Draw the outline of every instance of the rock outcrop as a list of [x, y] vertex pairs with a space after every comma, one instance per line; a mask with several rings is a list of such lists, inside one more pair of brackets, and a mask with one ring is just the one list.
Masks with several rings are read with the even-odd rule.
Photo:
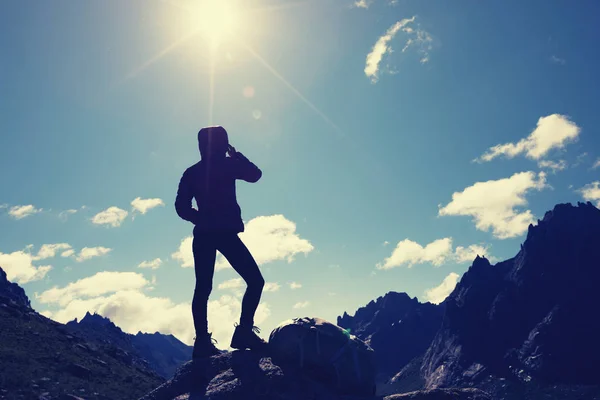
[[22, 288], [18, 284], [9, 282], [7, 278], [7, 273], [0, 267], [0, 301], [5, 302], [13, 302], [18, 305], [27, 308], [31, 308], [30, 301]]
[[353, 317], [345, 313], [337, 319], [337, 324], [346, 329], [370, 345], [375, 351], [377, 367], [380, 373], [385, 375], [389, 379], [414, 358], [424, 353], [427, 349], [441, 326], [444, 310], [444, 305], [436, 305], [429, 303], [420, 303], [417, 298], [411, 298], [405, 293], [390, 292], [374, 301], [372, 301], [366, 306], [358, 309]]
[[349, 395], [341, 395], [336, 392], [335, 385], [329, 385], [311, 378], [296, 366], [290, 365], [276, 365], [270, 357], [262, 356], [250, 351], [235, 351], [200, 361], [194, 361], [187, 363], [176, 373], [175, 377], [141, 399], [142, 400], [192, 400], [196, 399], [217, 400], [246, 400], [250, 399], [273, 400], [393, 400], [397, 399], [418, 400], [492, 400], [483, 392], [476, 389], [442, 389], [410, 393], [385, 397], [356, 397]]
[[598, 370], [600, 363], [600, 320], [597, 316], [598, 306], [596, 288], [600, 279], [600, 211], [590, 203], [577, 205], [559, 204], [534, 226], [530, 226], [526, 241], [515, 258], [493, 265], [485, 258], [477, 258], [446, 301], [446, 311], [441, 328], [424, 357], [422, 372], [428, 388], [476, 384], [490, 375], [527, 382], [532, 380], [555, 384], [600, 385]]

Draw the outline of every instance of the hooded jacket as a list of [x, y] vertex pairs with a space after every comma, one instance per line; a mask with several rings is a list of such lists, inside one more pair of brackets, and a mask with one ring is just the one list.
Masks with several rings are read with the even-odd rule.
[[[244, 226], [241, 215], [241, 210], [237, 202], [235, 183], [238, 179], [253, 183], [258, 181], [263, 174], [260, 169], [239, 152], [235, 153], [234, 157], [226, 157], [225, 152], [228, 145], [227, 135], [224, 129], [220, 127], [204, 128], [199, 133], [199, 146], [202, 157], [201, 161], [188, 168], [184, 173], [180, 181], [175, 203], [176, 212], [183, 219], [191, 222], [195, 225], [194, 233], [227, 232], [239, 233], [244, 231]], [[192, 208], [192, 199], [196, 199], [197, 209]]]

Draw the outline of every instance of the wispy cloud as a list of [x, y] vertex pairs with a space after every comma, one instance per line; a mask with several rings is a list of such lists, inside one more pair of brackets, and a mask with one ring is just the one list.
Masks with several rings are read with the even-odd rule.
[[236, 289], [244, 287], [245, 284], [243, 279], [241, 278], [234, 278], [223, 282], [218, 285], [218, 289], [224, 290], [225, 289]]
[[54, 244], [43, 244], [37, 254], [34, 258], [34, 260], [40, 260], [50, 258], [56, 257], [57, 252], [62, 251], [62, 252], [67, 251], [71, 249], [71, 245], [67, 243], [58, 243]]
[[500, 156], [508, 158], [512, 158], [522, 154], [531, 159], [538, 160], [544, 157], [553, 149], [562, 149], [568, 144], [577, 140], [581, 130], [574, 122], [570, 121], [568, 117], [560, 114], [554, 114], [539, 118], [537, 125], [533, 132], [527, 137], [516, 143], [512, 143], [500, 144], [492, 147], [486, 152], [475, 160], [477, 162], [488, 162]]
[[274, 292], [279, 291], [281, 287], [279, 283], [275, 282], [266, 282], [264, 287], [264, 291], [267, 292]]
[[165, 206], [163, 200], [159, 198], [153, 198], [143, 199], [138, 197], [131, 202], [133, 210], [138, 212], [144, 214], [153, 208], [161, 206]]
[[566, 64], [566, 60], [555, 55], [553, 55], [550, 57], [550, 61], [555, 64], [564, 65]]
[[141, 262], [138, 266], [138, 268], [157, 269], [159, 268], [162, 263], [162, 261], [160, 258], [156, 258], [150, 261], [145, 261]]
[[290, 289], [294, 290], [302, 288], [302, 284], [301, 284], [297, 282], [290, 282], [289, 285]]
[[367, 77], [370, 78], [373, 83], [377, 82], [379, 78], [379, 66], [386, 53], [391, 49], [389, 43], [402, 28], [415, 20], [414, 16], [411, 18], [402, 20], [397, 22], [389, 28], [385, 34], [379, 38], [366, 58], [366, 65], [364, 71]]
[[76, 209], [69, 209], [63, 211], [58, 214], [59, 219], [66, 221], [70, 215], [72, 215], [78, 212], [78, 210]]
[[368, 9], [373, 2], [373, 0], [358, 0], [353, 3], [353, 7], [358, 8]]
[[564, 160], [553, 161], [551, 160], [540, 160], [538, 163], [538, 167], [542, 169], [549, 169], [552, 173], [556, 174], [557, 172], [565, 170], [568, 166], [568, 163]]
[[92, 223], [99, 225], [106, 225], [112, 227], [119, 227], [128, 215], [128, 212], [115, 206], [112, 206], [107, 209], [96, 214], [92, 219]]
[[439, 216], [472, 216], [477, 229], [483, 231], [491, 231], [496, 238], [505, 239], [519, 236], [526, 232], [530, 223], [535, 223], [535, 218], [530, 210], [521, 210], [527, 203], [526, 195], [532, 191], [540, 191], [548, 187], [546, 183], [546, 175], [543, 171], [538, 174], [530, 171], [517, 173], [508, 178], [483, 182], [478, 182], [460, 192], [453, 193], [451, 202], [444, 206], [439, 207]]
[[600, 167], [600, 158], [598, 158], [595, 162], [592, 167], [592, 169], [596, 169]]
[[302, 309], [307, 307], [311, 304], [310, 303], [309, 301], [306, 301], [302, 302], [296, 302], [298, 303], [294, 304], [293, 309]]
[[370, 52], [367, 56], [364, 71], [366, 76], [375, 84], [379, 79], [380, 65], [384, 57], [388, 54], [392, 53], [392, 49], [390, 43], [399, 32], [403, 32], [407, 38], [402, 49], [402, 53], [406, 53], [411, 49], [415, 48], [419, 56], [420, 62], [424, 64], [430, 61], [430, 52], [433, 48], [433, 38], [430, 33], [420, 28], [418, 24], [414, 27], [409, 25], [415, 22], [416, 16], [400, 20], [390, 27], [383, 36], [378, 39]]
[[453, 272], [446, 276], [439, 286], [433, 288], [427, 289], [424, 293], [424, 297], [426, 301], [436, 304], [443, 302], [452, 292], [456, 286], [460, 277], [457, 273]]
[[14, 206], [9, 209], [8, 213], [13, 219], [19, 220], [43, 211], [43, 209], [39, 209], [32, 205], [20, 205]]
[[84, 247], [75, 258], [77, 262], [82, 262], [90, 259], [95, 257], [99, 257], [108, 254], [113, 249], [100, 246], [96, 247]]

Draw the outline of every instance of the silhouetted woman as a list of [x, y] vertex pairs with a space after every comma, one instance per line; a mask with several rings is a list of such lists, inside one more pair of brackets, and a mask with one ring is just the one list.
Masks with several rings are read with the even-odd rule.
[[[258, 328], [254, 327], [254, 315], [259, 304], [264, 284], [264, 280], [256, 262], [238, 235], [244, 228], [240, 208], [236, 199], [235, 181], [239, 179], [253, 183], [258, 181], [262, 175], [261, 170], [244, 156], [229, 145], [227, 132], [222, 126], [202, 128], [197, 135], [202, 160], [188, 168], [181, 178], [175, 203], [176, 212], [181, 218], [194, 224], [193, 252], [195, 268], [196, 283], [192, 305], [193, 318], [196, 332], [193, 354], [193, 358], [201, 358], [219, 353], [208, 330], [207, 311], [208, 300], [211, 292], [217, 250], [223, 255], [246, 282], [247, 288], [243, 298], [240, 322], [236, 327], [231, 343], [231, 348], [261, 350], [267, 345], [257, 334]], [[192, 208], [192, 198], [196, 199], [197, 209]]]

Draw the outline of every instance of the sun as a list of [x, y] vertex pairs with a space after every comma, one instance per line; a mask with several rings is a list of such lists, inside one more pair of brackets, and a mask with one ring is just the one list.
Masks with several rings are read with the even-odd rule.
[[230, 39], [239, 31], [241, 20], [238, 6], [234, 1], [228, 0], [196, 0], [191, 5], [187, 14], [187, 18], [190, 28], [194, 29], [212, 45], [217, 45], [228, 39]]

